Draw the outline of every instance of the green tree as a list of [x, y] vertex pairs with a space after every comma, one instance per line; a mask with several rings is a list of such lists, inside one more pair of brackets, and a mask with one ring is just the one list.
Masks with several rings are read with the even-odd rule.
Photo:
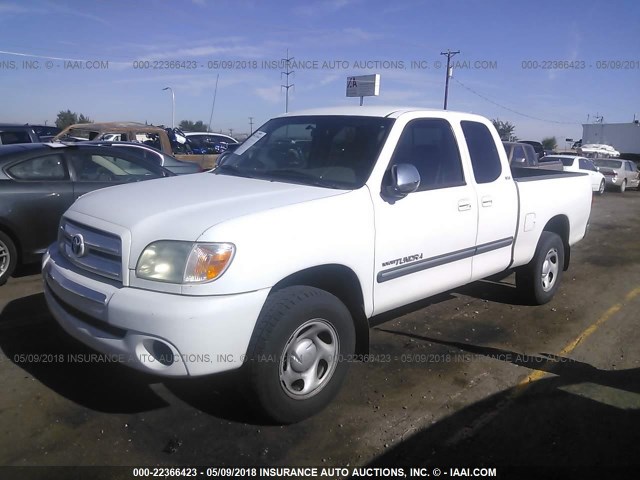
[[179, 128], [184, 131], [191, 132], [208, 132], [208, 126], [202, 122], [204, 121], [199, 120], [195, 122], [188, 120], [182, 120], [179, 124]]
[[499, 119], [491, 119], [492, 123], [498, 132], [499, 135], [502, 141], [517, 141], [517, 137], [513, 133], [515, 130], [515, 125], [514, 125], [507, 121], [502, 121]]
[[92, 123], [92, 121], [89, 117], [82, 114], [78, 115], [76, 112], [72, 112], [69, 110], [65, 111], [60, 111], [58, 114], [55, 122], [57, 127], [63, 129], [73, 124], [82, 123]]
[[557, 141], [555, 136], [551, 137], [547, 137], [542, 139], [541, 142], [545, 150], [555, 150], [557, 147]]
[[81, 114], [78, 117], [78, 119], [77, 123], [93, 123], [93, 119], [92, 121], [88, 116], [83, 116], [85, 115]]

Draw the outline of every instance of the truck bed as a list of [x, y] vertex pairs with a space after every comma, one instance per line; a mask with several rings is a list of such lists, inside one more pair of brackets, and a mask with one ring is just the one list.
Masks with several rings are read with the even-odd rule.
[[563, 223], [568, 229], [568, 246], [572, 245], [584, 237], [589, 219], [592, 194], [589, 176], [584, 173], [528, 168], [513, 168], [512, 173], [516, 186], [520, 205], [516, 238], [513, 254], [513, 267], [526, 264], [531, 260], [542, 231], [550, 220], [555, 217], [554, 221]]
[[517, 182], [524, 182], [541, 180], [555, 178], [566, 178], [574, 176], [589, 176], [585, 173], [577, 172], [572, 172], [549, 169], [541, 168], [533, 168], [511, 167], [513, 179]]

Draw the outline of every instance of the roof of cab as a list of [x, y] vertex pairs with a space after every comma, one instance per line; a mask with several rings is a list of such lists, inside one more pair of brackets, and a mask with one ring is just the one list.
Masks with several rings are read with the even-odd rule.
[[71, 129], [98, 130], [109, 129], [129, 129], [134, 128], [140, 130], [158, 130], [163, 128], [161, 127], [135, 122], [96, 122], [92, 123], [73, 124], [66, 128]]
[[316, 115], [316, 116], [331, 115], [362, 116], [396, 118], [404, 114], [417, 112], [434, 113], [440, 114], [446, 117], [464, 116], [468, 118], [473, 117], [478, 115], [461, 112], [446, 110], [418, 107], [396, 106], [355, 106], [338, 106], [304, 110], [286, 113], [278, 117]]

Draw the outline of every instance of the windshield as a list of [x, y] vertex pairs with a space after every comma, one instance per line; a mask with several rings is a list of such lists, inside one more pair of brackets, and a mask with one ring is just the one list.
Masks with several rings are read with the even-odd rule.
[[264, 125], [233, 152], [226, 155], [214, 172], [218, 174], [225, 174], [333, 188], [354, 189], [361, 187], [369, 176], [393, 122], [389, 117], [338, 116], [295, 116], [272, 119]]
[[60, 140], [95, 140], [100, 135], [100, 131], [91, 130], [80, 128], [74, 128], [67, 131], [64, 136]]
[[622, 163], [621, 161], [609, 160], [598, 159], [594, 160], [594, 165], [601, 167], [606, 167], [611, 168], [618, 169], [622, 168]]

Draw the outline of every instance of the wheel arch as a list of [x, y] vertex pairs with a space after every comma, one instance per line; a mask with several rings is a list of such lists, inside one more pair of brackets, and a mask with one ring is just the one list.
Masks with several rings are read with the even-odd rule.
[[332, 294], [342, 301], [350, 312], [353, 319], [356, 336], [356, 354], [365, 354], [369, 352], [369, 324], [365, 312], [363, 291], [359, 278], [351, 268], [338, 264], [328, 264], [312, 267], [296, 272], [282, 279], [273, 286], [272, 293], [287, 287], [297, 285], [303, 285], [318, 288]]
[[560, 214], [550, 219], [542, 230], [545, 231], [556, 233], [562, 240], [564, 247], [564, 261], [563, 270], [567, 270], [570, 263], [570, 252], [571, 248], [569, 244], [570, 232], [570, 225], [567, 215]]

